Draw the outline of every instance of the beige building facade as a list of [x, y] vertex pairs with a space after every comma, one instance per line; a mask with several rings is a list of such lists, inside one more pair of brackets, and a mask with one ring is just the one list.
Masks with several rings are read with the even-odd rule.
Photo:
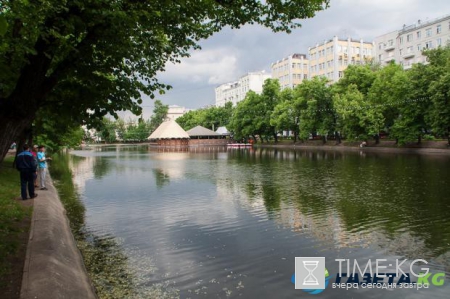
[[187, 109], [184, 107], [176, 105], [169, 105], [168, 110], [166, 117], [167, 120], [175, 120], [190, 111], [191, 110]]
[[278, 79], [280, 83], [281, 89], [289, 88], [293, 88], [298, 85], [304, 80], [308, 78], [309, 65], [309, 61], [305, 54], [293, 54], [276, 62], [271, 64], [272, 78]]
[[423, 21], [419, 20], [414, 24], [408, 26], [404, 25], [402, 29], [391, 32], [380, 36], [375, 39], [376, 59], [381, 65], [385, 65], [390, 62], [394, 61], [399, 64], [403, 65], [404, 69], [410, 69], [414, 63], [426, 63], [426, 57], [421, 53], [426, 49], [434, 49], [440, 46], [444, 46], [450, 42], [450, 14], [440, 18], [428, 21]]
[[331, 82], [337, 82], [343, 75], [343, 71], [350, 65], [363, 64], [372, 60], [374, 52], [374, 43], [361, 40], [355, 40], [350, 38], [346, 39], [340, 39], [335, 36], [334, 38], [317, 45], [309, 48], [309, 79], [318, 76], [326, 77]]

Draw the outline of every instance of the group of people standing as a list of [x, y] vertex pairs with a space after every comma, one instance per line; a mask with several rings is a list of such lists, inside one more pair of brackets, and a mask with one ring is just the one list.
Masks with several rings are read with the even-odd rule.
[[38, 196], [35, 192], [35, 188], [38, 187], [37, 183], [38, 173], [39, 175], [39, 180], [40, 190], [47, 190], [45, 183], [46, 178], [47, 166], [47, 161], [52, 159], [46, 157], [45, 152], [45, 146], [40, 146], [34, 145], [32, 149], [26, 144], [23, 147], [23, 151], [18, 154], [16, 158], [16, 168], [20, 171], [21, 191], [21, 196], [23, 200], [30, 198], [34, 198]]

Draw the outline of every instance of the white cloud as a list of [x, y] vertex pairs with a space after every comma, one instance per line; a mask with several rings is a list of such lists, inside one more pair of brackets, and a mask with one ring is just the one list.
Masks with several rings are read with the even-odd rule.
[[166, 81], [170, 82], [174, 80], [180, 80], [193, 83], [207, 83], [211, 85], [215, 85], [232, 80], [239, 76], [237, 64], [238, 60], [238, 53], [234, 49], [225, 47], [196, 51], [189, 58], [183, 59], [180, 64], [175, 64], [169, 63], [166, 67], [166, 72], [160, 75], [161, 81]]
[[303, 26], [290, 34], [280, 33], [273, 33], [268, 29], [254, 25], [245, 26], [238, 30], [225, 29], [206, 40], [201, 42], [202, 50], [193, 52], [192, 57], [183, 60], [181, 64], [167, 64], [167, 71], [159, 75], [160, 81], [171, 85], [175, 88], [163, 96], [159, 97], [165, 104], [179, 104], [193, 109], [214, 103], [214, 86], [229, 81], [234, 81], [247, 72], [263, 70], [270, 71], [270, 64], [292, 53], [303, 53], [307, 54], [308, 48], [335, 36], [343, 38], [349, 37], [371, 41], [377, 36], [399, 29], [405, 24], [409, 25], [420, 19], [424, 21], [443, 16], [450, 12], [450, 3], [446, 0], [381, 0], [377, 1], [355, 0], [332, 0], [330, 8], [320, 12], [313, 18], [301, 21]]

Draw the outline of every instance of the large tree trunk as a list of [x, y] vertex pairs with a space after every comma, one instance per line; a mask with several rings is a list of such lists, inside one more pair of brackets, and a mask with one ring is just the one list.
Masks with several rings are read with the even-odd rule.
[[422, 134], [419, 134], [418, 137], [418, 142], [417, 142], [420, 146], [422, 139]]
[[380, 136], [381, 135], [377, 134], [373, 137], [375, 137], [375, 143], [378, 144], [380, 143]]
[[450, 146], [450, 125], [447, 129], [447, 138], [448, 144], [446, 145]]
[[298, 135], [297, 131], [293, 131], [294, 133], [294, 145], [297, 141], [297, 137]]
[[16, 141], [17, 149], [19, 152], [24, 144], [20, 144], [21, 135], [31, 124], [35, 116], [25, 117], [18, 119], [10, 114], [8, 117], [8, 111], [2, 111], [0, 114], [0, 163], [3, 161], [10, 148], [11, 144]]
[[323, 134], [322, 139], [323, 144], [326, 144], [327, 140], [327, 136], [325, 134], [324, 136]]
[[335, 132], [336, 144], [340, 144], [341, 142], [341, 136], [340, 135], [337, 131]]
[[278, 141], [278, 136], [276, 132], [274, 133], [273, 134], [273, 135], [275, 143], [279, 142]]

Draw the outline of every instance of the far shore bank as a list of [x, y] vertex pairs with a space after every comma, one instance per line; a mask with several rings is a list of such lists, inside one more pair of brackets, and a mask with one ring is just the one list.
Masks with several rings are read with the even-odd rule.
[[445, 141], [426, 141], [419, 145], [417, 144], [412, 144], [404, 146], [397, 146], [394, 141], [381, 141], [379, 144], [371, 143], [364, 147], [360, 147], [358, 142], [352, 142], [337, 144], [333, 144], [333, 140], [325, 144], [320, 141], [309, 141], [303, 143], [299, 142], [295, 143], [291, 142], [289, 143], [285, 142], [275, 143], [260, 143], [252, 145], [255, 148], [270, 148], [293, 149], [316, 150], [339, 151], [356, 151], [373, 152], [394, 153], [417, 154], [439, 154], [450, 155], [450, 148]]
[[[255, 148], [269, 148], [292, 149], [318, 150], [337, 151], [357, 151], [374, 152], [395, 153], [418, 154], [439, 154], [450, 155], [450, 147], [448, 146], [446, 141], [424, 141], [420, 144], [410, 144], [402, 146], [397, 146], [394, 141], [388, 140], [382, 140], [378, 145], [373, 142], [364, 147], [360, 147], [358, 142], [344, 142], [340, 144], [334, 144], [334, 141], [329, 141], [324, 144], [319, 140], [292, 143], [293, 141], [283, 140], [277, 143], [270, 142], [268, 143], [257, 143], [252, 146]], [[141, 143], [126, 143], [96, 144], [89, 144], [83, 147], [119, 146], [145, 145], [152, 146], [156, 145], [154, 143], [146, 142]]]

